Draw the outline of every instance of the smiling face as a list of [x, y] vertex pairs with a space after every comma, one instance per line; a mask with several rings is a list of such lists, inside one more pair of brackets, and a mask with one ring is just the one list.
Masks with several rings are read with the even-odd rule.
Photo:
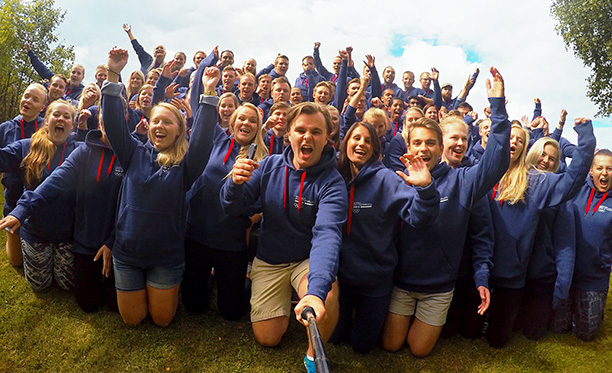
[[221, 55], [221, 62], [222, 66], [224, 66], [233, 65], [234, 61], [234, 56], [232, 52], [230, 51], [223, 51]]
[[608, 155], [600, 155], [595, 155], [590, 171], [590, 175], [593, 181], [594, 187], [600, 192], [607, 192], [611, 189], [612, 185], [612, 157]]
[[270, 114], [270, 119], [274, 124], [273, 128], [277, 134], [285, 134], [287, 129], [287, 115], [290, 108], [277, 108], [274, 112]]
[[525, 148], [526, 136], [525, 131], [520, 128], [514, 127], [511, 130], [510, 143], [510, 147], [511, 163], [515, 162], [519, 159]]
[[383, 80], [385, 85], [391, 85], [393, 82], [395, 78], [395, 70], [391, 67], [387, 67], [383, 72]]
[[234, 100], [230, 97], [226, 97], [219, 101], [218, 111], [221, 122], [220, 124], [225, 124], [225, 126], [221, 125], [226, 128], [232, 115], [236, 110], [236, 106]]
[[439, 143], [437, 134], [433, 130], [422, 127], [415, 127], [410, 130], [410, 134], [409, 143], [407, 147], [410, 153], [421, 157], [426, 164], [429, 170], [432, 170], [438, 162], [440, 156], [441, 156], [444, 146]]
[[255, 137], [259, 126], [258, 115], [256, 111], [248, 107], [241, 107], [237, 109], [234, 117], [235, 119], [233, 124], [230, 123], [233, 131], [233, 135], [236, 141], [242, 146], [249, 145]]
[[347, 142], [347, 157], [358, 170], [369, 161], [373, 153], [372, 141], [378, 141], [370, 138], [370, 134], [366, 127], [360, 125], [353, 130]]
[[133, 71], [130, 77], [130, 87], [135, 90], [138, 90], [144, 83], [140, 74], [136, 71]]
[[290, 101], [292, 105], [296, 105], [302, 102], [303, 102], [303, 96], [299, 87], [294, 87], [291, 89], [290, 96]]
[[430, 87], [431, 81], [431, 79], [429, 73], [425, 72], [421, 74], [420, 77], [419, 82], [420, 80], [421, 87], [423, 90], [428, 91]]
[[80, 85], [84, 77], [84, 70], [82, 67], [78, 66], [74, 66], [71, 71], [70, 76], [70, 85], [74, 87]]
[[95, 76], [97, 82], [100, 87], [102, 83], [107, 79], [108, 75], [108, 71], [104, 69], [100, 69], [96, 71]]
[[259, 83], [258, 88], [263, 92], [269, 92], [271, 83], [271, 77], [267, 76], [268, 77], [261, 78], [259, 81]]
[[409, 73], [407, 72], [402, 75], [402, 81], [404, 85], [405, 89], [406, 88], [412, 87], [415, 81], [415, 78], [413, 73]]
[[146, 84], [148, 84], [154, 86], [159, 79], [160, 76], [158, 72], [154, 71], [149, 71], [146, 78]]
[[251, 76], [246, 75], [248, 76], [246, 76], [241, 77], [239, 85], [240, 95], [245, 98], [251, 98], [255, 90], [255, 79]]
[[297, 169], [302, 169], [310, 167], [314, 165], [320, 160], [322, 152], [327, 142], [328, 131], [324, 115], [318, 112], [314, 114], [301, 114], [295, 118], [288, 133], [289, 141], [293, 151], [293, 166]]
[[376, 132], [376, 135], [380, 138], [384, 136], [386, 134], [388, 130], [387, 126], [387, 122], [382, 118], [378, 116], [371, 114], [370, 108], [364, 115], [364, 116], [363, 120], [366, 122], [371, 124], [374, 128]]
[[535, 166], [539, 170], [552, 172], [554, 170], [555, 166], [559, 159], [559, 155], [557, 150], [554, 146], [550, 144], [546, 144], [543, 149], [542, 153], [539, 157]]
[[313, 95], [313, 98], [314, 102], [324, 105], [326, 105], [330, 102], [331, 98], [331, 93], [327, 86], [319, 86], [315, 91]]
[[175, 71], [182, 69], [185, 64], [186, 60], [186, 58], [185, 54], [181, 52], [177, 52], [174, 57], [175, 64], [173, 68]]
[[404, 110], [403, 100], [393, 100], [391, 104], [390, 111], [391, 121], [395, 122], [399, 120]]
[[47, 113], [45, 120], [49, 130], [48, 135], [48, 139], [56, 145], [60, 145], [64, 143], [71, 132], [73, 127], [73, 122], [74, 108], [67, 104], [59, 103], [49, 107], [51, 113]]
[[438, 121], [438, 114], [437, 110], [435, 106], [429, 106], [426, 111], [425, 114], [426, 117], [433, 120]]
[[83, 97], [83, 101], [89, 104], [89, 106], [93, 105], [93, 103], [97, 102], [98, 98], [99, 98], [98, 93], [99, 89], [95, 89], [98, 87], [97, 86], [95, 83], [91, 83], [87, 85], [83, 91], [82, 95]]
[[236, 80], [236, 74], [234, 70], [230, 69], [225, 69], [222, 75], [222, 79], [221, 77], [223, 88], [227, 91], [231, 91]]
[[56, 76], [52, 78], [48, 88], [49, 92], [49, 99], [50, 101], [54, 101], [63, 97], [65, 93], [66, 87], [66, 82], [61, 78]]
[[481, 137], [481, 143], [484, 149], [484, 146], [485, 148], [488, 141], [488, 137], [490, 133], [490, 129], [491, 121], [487, 119], [486, 118], [479, 126], [479, 134]]
[[168, 150], [174, 145], [181, 132], [181, 127], [179, 124], [175, 114], [170, 110], [162, 106], [157, 106], [152, 110], [148, 136], [150, 141], [151, 141], [156, 149], [161, 152]]
[[334, 73], [338, 75], [339, 73], [342, 62], [342, 58], [338, 56], [334, 58], [334, 59], [332, 62], [332, 69], [334, 72]]
[[19, 112], [22, 116], [25, 121], [28, 122], [33, 121], [43, 109], [46, 102], [46, 92], [42, 86], [38, 85], [31, 85], [27, 87], [22, 96], [19, 105]]
[[456, 122], [454, 123], [449, 123], [444, 126], [443, 135], [443, 142], [444, 148], [443, 155], [443, 160], [450, 166], [454, 168], [460, 165], [467, 150], [468, 144], [468, 130], [465, 124]]
[[246, 60], [243, 66], [243, 69], [246, 73], [246, 71], [250, 72], [254, 75], [258, 74], [257, 73], [256, 68], [257, 64], [255, 60], [256, 59], [250, 58]]
[[154, 52], [154, 59], [159, 63], [165, 59], [166, 53], [165, 47], [163, 45], [159, 45], [155, 47]]
[[450, 101], [452, 98], [452, 87], [448, 86], [447, 86], [441, 89], [441, 95], [444, 101]]
[[194, 56], [193, 60], [196, 68], [199, 66], [200, 62], [206, 58], [206, 54], [203, 52], [197, 52]]

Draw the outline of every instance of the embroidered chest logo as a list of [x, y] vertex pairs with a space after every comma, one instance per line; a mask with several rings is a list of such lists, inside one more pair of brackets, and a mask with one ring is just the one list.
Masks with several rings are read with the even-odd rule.
[[[302, 207], [307, 206], [314, 207], [315, 205], [314, 201], [312, 201], [305, 199], [302, 195], [301, 203], [302, 201]], [[300, 208], [299, 203], [299, 196], [295, 196], [294, 201], [294, 207], [297, 208], [295, 209]]]
[[353, 214], [357, 214], [363, 209], [370, 209], [374, 206], [373, 205], [372, 203], [359, 202], [355, 201], [353, 203], [352, 210]]
[[122, 178], [124, 175], [124, 171], [121, 166], [116, 166], [113, 171], [114, 175], [120, 178]]
[[612, 212], [612, 208], [602, 205], [598, 208], [598, 210], [597, 211], [602, 213], [607, 212]]

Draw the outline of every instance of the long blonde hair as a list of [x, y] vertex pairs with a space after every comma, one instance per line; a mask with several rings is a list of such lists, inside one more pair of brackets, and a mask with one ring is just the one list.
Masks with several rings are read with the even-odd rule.
[[[125, 85], [126, 92], [127, 96], [127, 99], [130, 100], [132, 95], [139, 93], [142, 86], [146, 84], [146, 79], [143, 73], [139, 70], [134, 70], [130, 75], [128, 80]], [[133, 91], [131, 85], [131, 79], [134, 74], [138, 75], [141, 79], [142, 84], [137, 89]]]
[[[548, 137], [544, 137], [537, 140], [531, 147], [529, 151], [526, 156], [526, 164], [529, 169], [535, 169], [542, 172], [550, 172], [555, 173], [558, 171], [561, 152], [559, 144], [557, 141]], [[543, 153], [544, 149], [547, 145], [551, 145], [555, 148], [557, 153], [555, 158], [555, 162], [551, 170], [542, 171], [536, 168], [538, 162], [540, 157]]]
[[510, 129], [517, 129], [521, 130], [524, 136], [524, 146], [518, 159], [513, 162], [511, 161], [509, 168], [498, 183], [500, 192], [496, 198], [499, 201], [507, 201], [511, 204], [514, 204], [518, 202], [524, 202], [524, 195], [527, 188], [528, 180], [528, 168], [525, 160], [529, 139], [529, 133], [520, 125], [514, 124]]
[[[256, 113], [257, 121], [257, 127], [255, 137], [251, 141], [251, 143], [255, 143], [257, 147], [253, 160], [256, 162], [259, 162], [269, 154], [269, 151], [263, 140], [262, 132], [260, 129], [262, 126], [262, 119], [260, 111], [256, 107], [250, 103], [242, 103], [234, 112], [230, 118], [229, 125], [230, 134], [234, 135], [234, 125], [240, 110], [245, 109], [250, 109]], [[238, 159], [245, 158], [250, 144], [242, 146], [239, 153], [236, 157], [236, 161]]]
[[[178, 164], [183, 160], [188, 148], [188, 142], [186, 136], [186, 121], [178, 108], [170, 104], [162, 102], [154, 107], [151, 112], [151, 119], [154, 115], [155, 111], [162, 109], [166, 109], [171, 111], [177, 121], [180, 132], [173, 145], [167, 149], [158, 153], [157, 160], [160, 166], [167, 167], [171, 167]], [[149, 140], [153, 143], [154, 137], [152, 127], [149, 127], [148, 136]]]
[[20, 166], [23, 171], [23, 175], [26, 187], [32, 189], [36, 187], [42, 177], [42, 171], [52, 159], [57, 149], [56, 145], [48, 138], [49, 132], [48, 123], [56, 106], [61, 105], [66, 105], [71, 113], [72, 123], [74, 120], [76, 110], [72, 104], [65, 100], [59, 99], [50, 103], [47, 109], [47, 113], [44, 124], [40, 129], [33, 134], [31, 138], [30, 149], [28, 153], [23, 159]]

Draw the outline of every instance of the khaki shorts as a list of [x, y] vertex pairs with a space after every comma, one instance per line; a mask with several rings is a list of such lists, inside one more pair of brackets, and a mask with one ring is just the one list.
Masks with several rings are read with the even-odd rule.
[[447, 313], [452, 299], [454, 290], [443, 293], [436, 293], [430, 294], [407, 291], [394, 286], [391, 297], [389, 312], [403, 316], [410, 316], [414, 315], [417, 319], [427, 324], [434, 326], [443, 326], [446, 320]]
[[284, 264], [271, 265], [255, 257], [251, 272], [252, 287], [251, 304], [251, 322], [255, 322], [262, 321], [282, 316], [289, 316], [291, 309], [291, 287], [297, 291], [301, 280], [309, 271], [309, 260]]

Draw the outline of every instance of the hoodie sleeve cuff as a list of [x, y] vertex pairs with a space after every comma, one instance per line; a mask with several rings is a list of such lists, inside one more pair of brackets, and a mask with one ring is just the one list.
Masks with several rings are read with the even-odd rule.
[[434, 199], [435, 198], [437, 194], [437, 190], [435, 186], [435, 181], [432, 176], [432, 178], [431, 183], [428, 185], [424, 187], [415, 187], [416, 190], [419, 195], [420, 198], [424, 200]]
[[111, 96], [119, 97], [121, 94], [123, 84], [119, 83], [113, 83], [109, 81], [104, 81], [101, 91], [104, 94]]

